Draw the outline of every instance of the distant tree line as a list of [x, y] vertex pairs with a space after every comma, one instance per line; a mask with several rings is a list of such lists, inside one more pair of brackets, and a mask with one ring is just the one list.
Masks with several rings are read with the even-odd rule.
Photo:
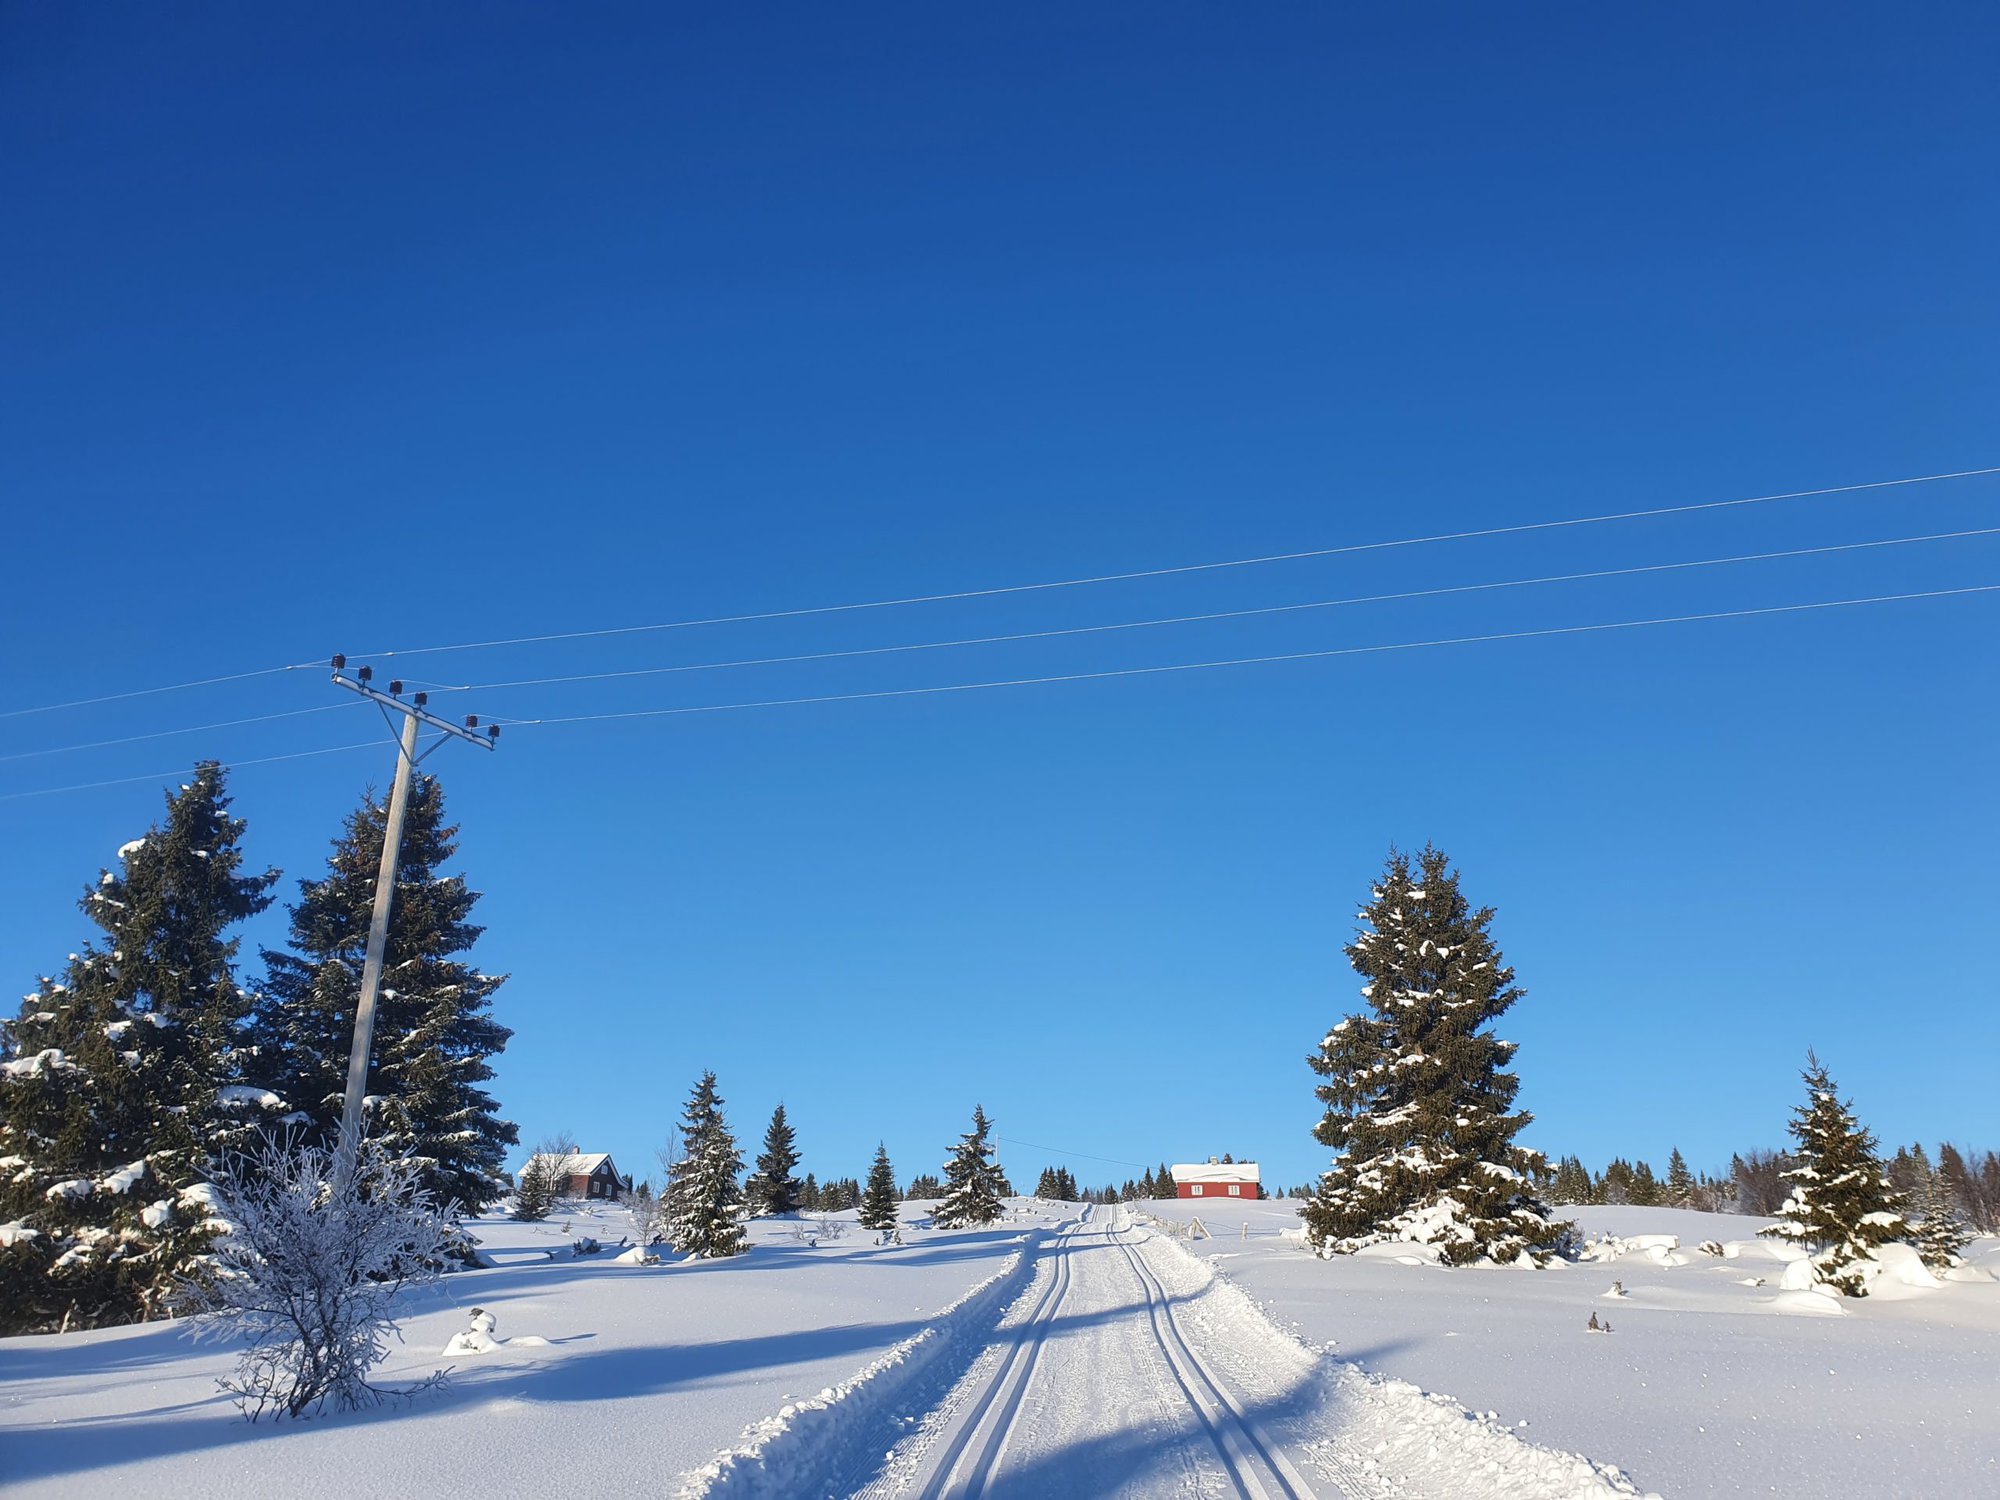
[[[1792, 1191], [1785, 1175], [1799, 1164], [1794, 1150], [1754, 1149], [1733, 1155], [1726, 1173], [1690, 1173], [1679, 1149], [1672, 1150], [1666, 1172], [1658, 1175], [1647, 1162], [1616, 1158], [1594, 1173], [1576, 1155], [1562, 1157], [1552, 1178], [1551, 1197], [1555, 1203], [1571, 1205], [1630, 1204], [1687, 1208], [1767, 1218], [1777, 1214]], [[1980, 1152], [1945, 1141], [1932, 1153], [1919, 1143], [1899, 1147], [1884, 1168], [1890, 1186], [1899, 1196], [1913, 1201], [1927, 1191], [1932, 1178], [1937, 1179], [1955, 1212], [1980, 1233], [2000, 1233], [2000, 1152]]]
[[[662, 1243], [693, 1258], [724, 1258], [751, 1248], [745, 1225], [752, 1219], [857, 1211], [858, 1223], [888, 1239], [899, 1232], [899, 1204], [915, 1199], [937, 1202], [931, 1220], [940, 1229], [981, 1225], [997, 1220], [1015, 1188], [994, 1159], [990, 1120], [976, 1107], [972, 1127], [953, 1148], [941, 1176], [921, 1173], [901, 1191], [885, 1145], [879, 1144], [865, 1178], [798, 1176], [801, 1158], [795, 1130], [782, 1103], [775, 1108], [752, 1172], [743, 1175], [743, 1158], [728, 1124], [715, 1073], [703, 1073], [660, 1155], [667, 1179], [658, 1191], [650, 1180], [636, 1184], [623, 1201], [645, 1243]], [[574, 1139], [562, 1134], [531, 1157], [516, 1186], [512, 1210], [517, 1219], [547, 1218], [566, 1190], [567, 1179], [542, 1171], [541, 1163], [575, 1152]]]

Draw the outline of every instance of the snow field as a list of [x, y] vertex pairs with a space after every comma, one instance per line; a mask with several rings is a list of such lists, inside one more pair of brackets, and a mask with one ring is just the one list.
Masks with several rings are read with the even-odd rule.
[[[642, 1489], [672, 1492], [675, 1477], [710, 1461], [753, 1423], [841, 1383], [923, 1331], [943, 1309], [1008, 1266], [1029, 1234], [1054, 1228], [1062, 1216], [1025, 1206], [987, 1230], [933, 1231], [912, 1227], [928, 1206], [908, 1204], [903, 1247], [880, 1248], [844, 1214], [813, 1216], [845, 1223], [845, 1234], [808, 1248], [788, 1221], [753, 1221], [751, 1253], [737, 1259], [640, 1267], [614, 1263], [628, 1221], [615, 1207], [569, 1205], [540, 1225], [488, 1218], [472, 1225], [493, 1268], [447, 1276], [435, 1290], [408, 1302], [402, 1342], [376, 1377], [392, 1386], [450, 1367], [451, 1387], [413, 1402], [277, 1425], [245, 1423], [213, 1383], [234, 1361], [228, 1347], [193, 1345], [178, 1322], [0, 1340], [0, 1490], [11, 1500], [115, 1493], [136, 1486], [152, 1500], [207, 1500], [222, 1494], [386, 1498], [471, 1492], [598, 1499], [643, 1474]], [[441, 1351], [470, 1326], [475, 1305], [494, 1315], [493, 1351], [449, 1358]], [[600, 1255], [575, 1257], [570, 1245], [585, 1235], [603, 1243]]]
[[1281, 1331], [1252, 1299], [1185, 1243], [1153, 1233], [1146, 1238], [1147, 1258], [1195, 1344], [1208, 1352], [1222, 1379], [1269, 1413], [1265, 1420], [1275, 1438], [1307, 1454], [1320, 1474], [1346, 1494], [1363, 1497], [1431, 1496], [1442, 1497], [1591, 1497], [1638, 1494], [1636, 1487], [1614, 1468], [1528, 1442], [1488, 1413], [1471, 1413], [1449, 1397], [1427, 1394], [1410, 1383], [1365, 1372]]
[[[1663, 1208], [1565, 1207], [1594, 1242], [1590, 1260], [1537, 1272], [1498, 1268], [1442, 1269], [1398, 1245], [1322, 1262], [1303, 1250], [1293, 1203], [1202, 1204], [1165, 1200], [1144, 1208], [1172, 1227], [1200, 1216], [1213, 1238], [1173, 1242], [1307, 1344], [1333, 1348], [1375, 1376], [1441, 1392], [1537, 1441], [1616, 1463], [1628, 1478], [1671, 1496], [1922, 1496], [1945, 1500], [2000, 1493], [2000, 1290], [1986, 1271], [2000, 1269], [2000, 1241], [1974, 1245], [1973, 1263], [1935, 1287], [1909, 1286], [1892, 1271], [1861, 1301], [1783, 1288], [1796, 1248], [1755, 1236], [1763, 1220]], [[1607, 1337], [1584, 1331], [1592, 1313], [1613, 1326]]]

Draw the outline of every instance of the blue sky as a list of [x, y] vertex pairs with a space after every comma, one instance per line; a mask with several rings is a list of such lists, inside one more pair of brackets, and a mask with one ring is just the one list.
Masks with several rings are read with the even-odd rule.
[[[1976, 468], [2000, 463], [1997, 25], [1989, 7], [1427, 8], [1016, 7], [1000, 10], [489, 6], [290, 11], [11, 7], [0, 13], [1, 478], [8, 536], [0, 710], [348, 654], [978, 589]], [[879, 1136], [905, 1174], [936, 1165], [977, 1099], [1011, 1137], [1137, 1163], [1234, 1151], [1295, 1182], [1322, 1165], [1305, 1053], [1357, 997], [1340, 949], [1389, 843], [1445, 847], [1530, 994], [1509, 1020], [1540, 1147], [1711, 1164], [1779, 1139], [1811, 1043], [1885, 1138], [2000, 1140], [1994, 1091], [1994, 595], [1015, 689], [510, 730], [497, 755], [440, 754], [513, 1041], [498, 1088], [529, 1139], [559, 1126], [643, 1169], [698, 1070], [715, 1067], [745, 1137], [784, 1098], [816, 1172], [861, 1174]], [[406, 658], [411, 677], [477, 683], [958, 639], [2000, 526], [2000, 478], [1992, 477], [1040, 593]], [[1978, 539], [999, 645], [470, 693], [459, 706], [518, 720], [1087, 672], [2000, 583], [2000, 538]], [[22, 990], [87, 935], [75, 895], [158, 810], [158, 780], [33, 797], [14, 794], [348, 744], [379, 729], [359, 707], [51, 756], [42, 750], [334, 703], [323, 675], [305, 670], [0, 723], [0, 961]], [[391, 770], [380, 748], [242, 767], [233, 783], [255, 857], [309, 876], [360, 789]]]

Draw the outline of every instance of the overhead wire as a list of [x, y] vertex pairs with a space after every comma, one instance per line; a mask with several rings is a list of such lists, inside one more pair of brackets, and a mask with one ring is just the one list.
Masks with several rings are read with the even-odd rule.
[[[1330, 659], [1475, 644], [1589, 634], [1661, 626], [1773, 616], [1893, 603], [2000, 593], [2000, 583], [1572, 625], [1113, 669], [902, 688], [536, 718], [491, 719], [512, 727], [536, 727], [720, 713], [758, 709], [927, 696], [1008, 688], [1137, 677], [1255, 665]], [[142, 775], [0, 794], [5, 801], [149, 781], [180, 774], [177, 768]], [[231, 762], [233, 767], [274, 763], [379, 746], [379, 739]]]
[[1461, 645], [1575, 635], [1667, 625], [1726, 620], [2000, 592], [2000, 583], [1811, 602], [1419, 640], [1155, 665], [926, 686], [536, 718], [497, 719], [511, 726], [544, 726], [730, 712], [744, 710], [911, 697], [1208, 670], [1231, 667], [1327, 659]]
[[[1072, 588], [1464, 540], [1520, 534], [1896, 488], [2000, 474], [1998, 465], [1680, 505], [1645, 508], [1549, 521], [1514, 524], [1249, 557], [1020, 584], [747, 613], [353, 654], [377, 659], [608, 637], [716, 625], [765, 621]], [[117, 702], [319, 667], [321, 662], [295, 662], [248, 671], [0, 711], [0, 720]]]
[[2000, 465], [1980, 468], [1672, 506], [1648, 508], [1530, 523], [1521, 523], [1208, 562], [1161, 567], [1056, 580], [833, 604], [379, 651], [354, 655], [379, 659], [607, 637], [717, 625], [758, 622], [1081, 587], [1458, 541], [1529, 533], [1917, 485], [2000, 473]]
[[358, 706], [350, 703], [331, 703], [316, 706], [215, 722], [208, 724], [136, 734], [95, 741], [41, 749], [0, 754], [0, 763], [45, 757], [80, 751], [118, 746], [134, 743], [328, 712]]
[[[186, 774], [184, 766], [150, 773], [70, 785], [0, 793], [0, 801], [8, 801], [159, 780]], [[367, 748], [381, 748], [390, 742], [378, 737], [367, 741], [253, 758], [230, 760], [227, 766], [233, 771], [243, 767], [302, 759]]]
[[1128, 631], [1175, 625], [1224, 621], [1378, 603], [1397, 602], [1569, 582], [1587, 581], [1851, 552], [1906, 545], [2000, 535], [2000, 526], [1747, 554], [1418, 589], [1098, 624], [878, 646], [462, 684], [411, 681], [431, 691], [484, 692], [775, 665], [787, 665]]

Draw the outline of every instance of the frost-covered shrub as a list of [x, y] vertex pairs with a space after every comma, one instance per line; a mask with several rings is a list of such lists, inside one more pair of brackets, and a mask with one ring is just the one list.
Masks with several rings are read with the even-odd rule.
[[212, 1212], [229, 1230], [216, 1241], [213, 1269], [180, 1289], [180, 1306], [195, 1316], [196, 1336], [243, 1341], [235, 1372], [218, 1382], [253, 1422], [266, 1413], [299, 1417], [325, 1408], [354, 1409], [443, 1384], [443, 1370], [400, 1391], [375, 1387], [367, 1379], [396, 1333], [395, 1299], [401, 1290], [435, 1282], [456, 1234], [448, 1215], [422, 1186], [419, 1163], [365, 1145], [352, 1175], [342, 1181], [332, 1152], [310, 1145], [268, 1140], [259, 1150], [230, 1158], [212, 1183]]

